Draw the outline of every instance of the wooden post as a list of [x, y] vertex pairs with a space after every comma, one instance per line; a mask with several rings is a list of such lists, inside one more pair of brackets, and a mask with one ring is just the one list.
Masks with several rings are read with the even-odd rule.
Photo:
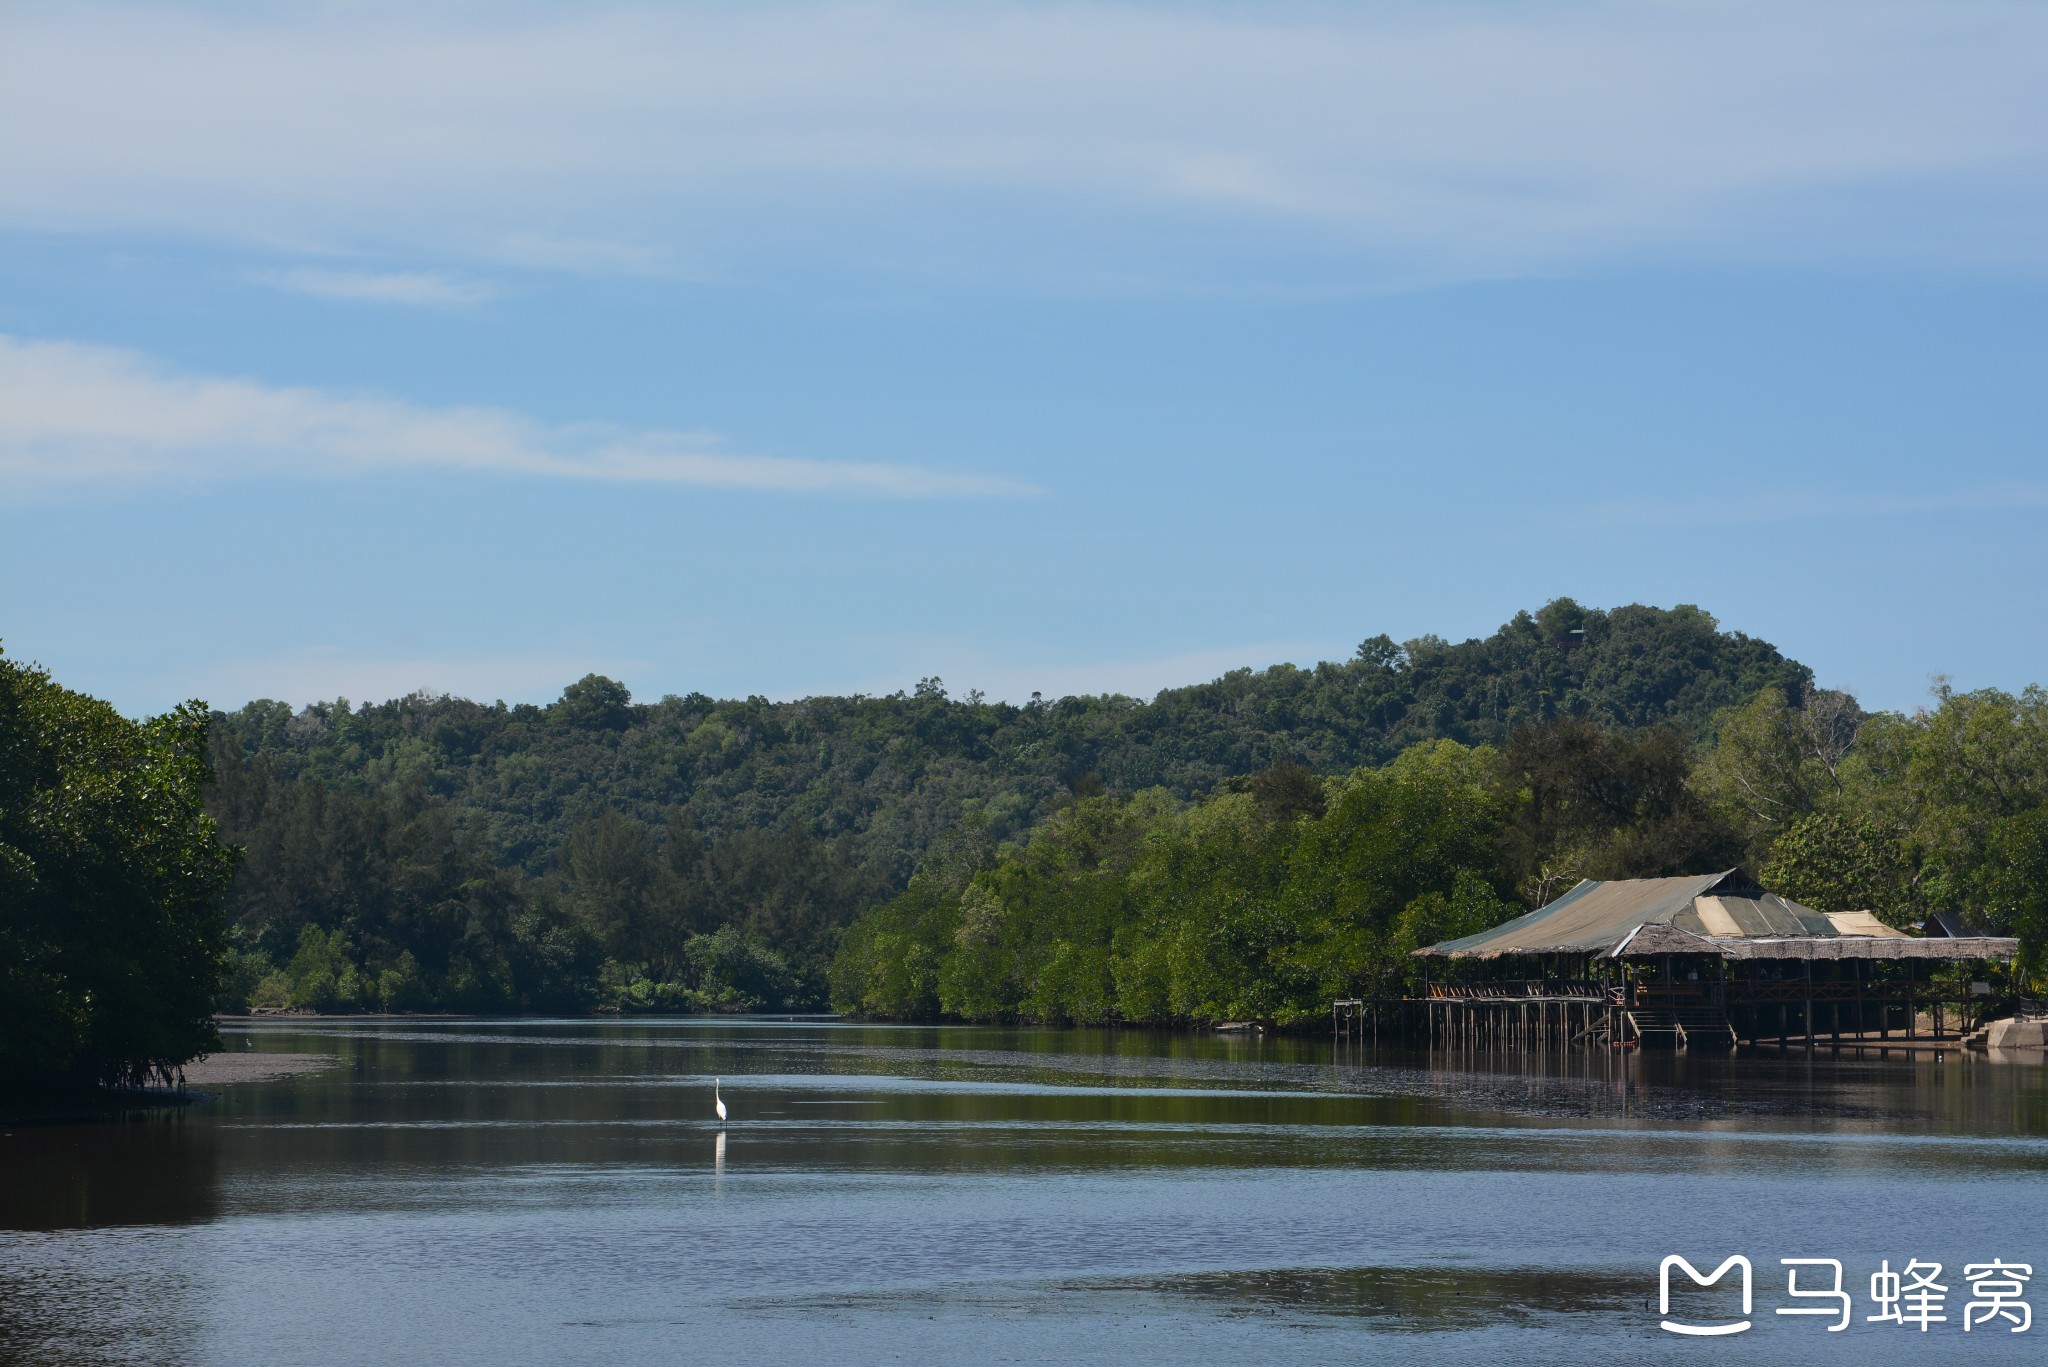
[[[1841, 992], [1836, 992], [1827, 1006], [1827, 1033], [1829, 1033], [1829, 1043], [1841, 1048]], [[1837, 962], [1837, 967], [1833, 967], [1829, 981], [1838, 984], [1841, 980], [1841, 966]]]
[[1802, 1025], [1806, 1038], [1806, 1044], [1809, 1051], [1814, 1047], [1814, 1031], [1812, 989], [1812, 960], [1803, 958], [1803, 982], [1805, 990]]

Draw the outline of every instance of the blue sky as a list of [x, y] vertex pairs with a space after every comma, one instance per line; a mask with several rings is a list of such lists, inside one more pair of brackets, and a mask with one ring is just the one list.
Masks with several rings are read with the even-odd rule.
[[1698, 603], [1882, 707], [1914, 707], [1937, 671], [1968, 687], [2048, 681], [2048, 8], [1961, 2], [1936, 5], [1568, 5], [34, 6], [0, 9], [0, 644], [135, 713], [190, 697], [381, 698], [420, 689], [539, 701], [595, 668], [641, 695], [890, 691], [938, 673], [956, 693], [1150, 692], [1238, 666], [1344, 657], [1369, 634], [1472, 636], [1545, 601]]

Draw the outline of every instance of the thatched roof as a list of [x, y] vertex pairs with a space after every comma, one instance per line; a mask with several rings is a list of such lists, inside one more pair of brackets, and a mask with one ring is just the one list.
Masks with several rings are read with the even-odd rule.
[[1867, 912], [1825, 914], [1758, 887], [1736, 870], [1692, 877], [1582, 882], [1550, 904], [1489, 930], [1415, 951], [1419, 956], [1486, 959], [1554, 953], [1606, 957], [1633, 957], [1667, 953], [1713, 953], [1729, 958], [2005, 958], [2017, 953], [2015, 940], [1982, 937], [1944, 941], [1948, 949], [1921, 948], [1935, 942], [1914, 939], [1880, 922]]

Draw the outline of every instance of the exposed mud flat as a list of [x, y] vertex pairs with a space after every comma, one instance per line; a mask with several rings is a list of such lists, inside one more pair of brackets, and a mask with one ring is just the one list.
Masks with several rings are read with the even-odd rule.
[[340, 1057], [328, 1054], [296, 1053], [221, 1052], [205, 1056], [186, 1065], [184, 1075], [188, 1086], [224, 1085], [238, 1083], [281, 1080], [341, 1066]]

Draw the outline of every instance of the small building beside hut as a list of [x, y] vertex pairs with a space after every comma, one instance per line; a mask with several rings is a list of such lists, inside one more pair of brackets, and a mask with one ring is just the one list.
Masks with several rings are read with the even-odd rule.
[[1551, 903], [1487, 931], [1416, 950], [1430, 974], [1424, 1001], [1431, 1041], [1475, 1047], [1631, 1043], [1732, 1046], [1738, 1042], [1932, 1044], [1958, 1039], [1990, 992], [1990, 967], [2016, 958], [2016, 939], [1978, 934], [1909, 935], [1865, 912], [1823, 913], [1762, 888], [1738, 869], [1691, 877], [1582, 882]]

